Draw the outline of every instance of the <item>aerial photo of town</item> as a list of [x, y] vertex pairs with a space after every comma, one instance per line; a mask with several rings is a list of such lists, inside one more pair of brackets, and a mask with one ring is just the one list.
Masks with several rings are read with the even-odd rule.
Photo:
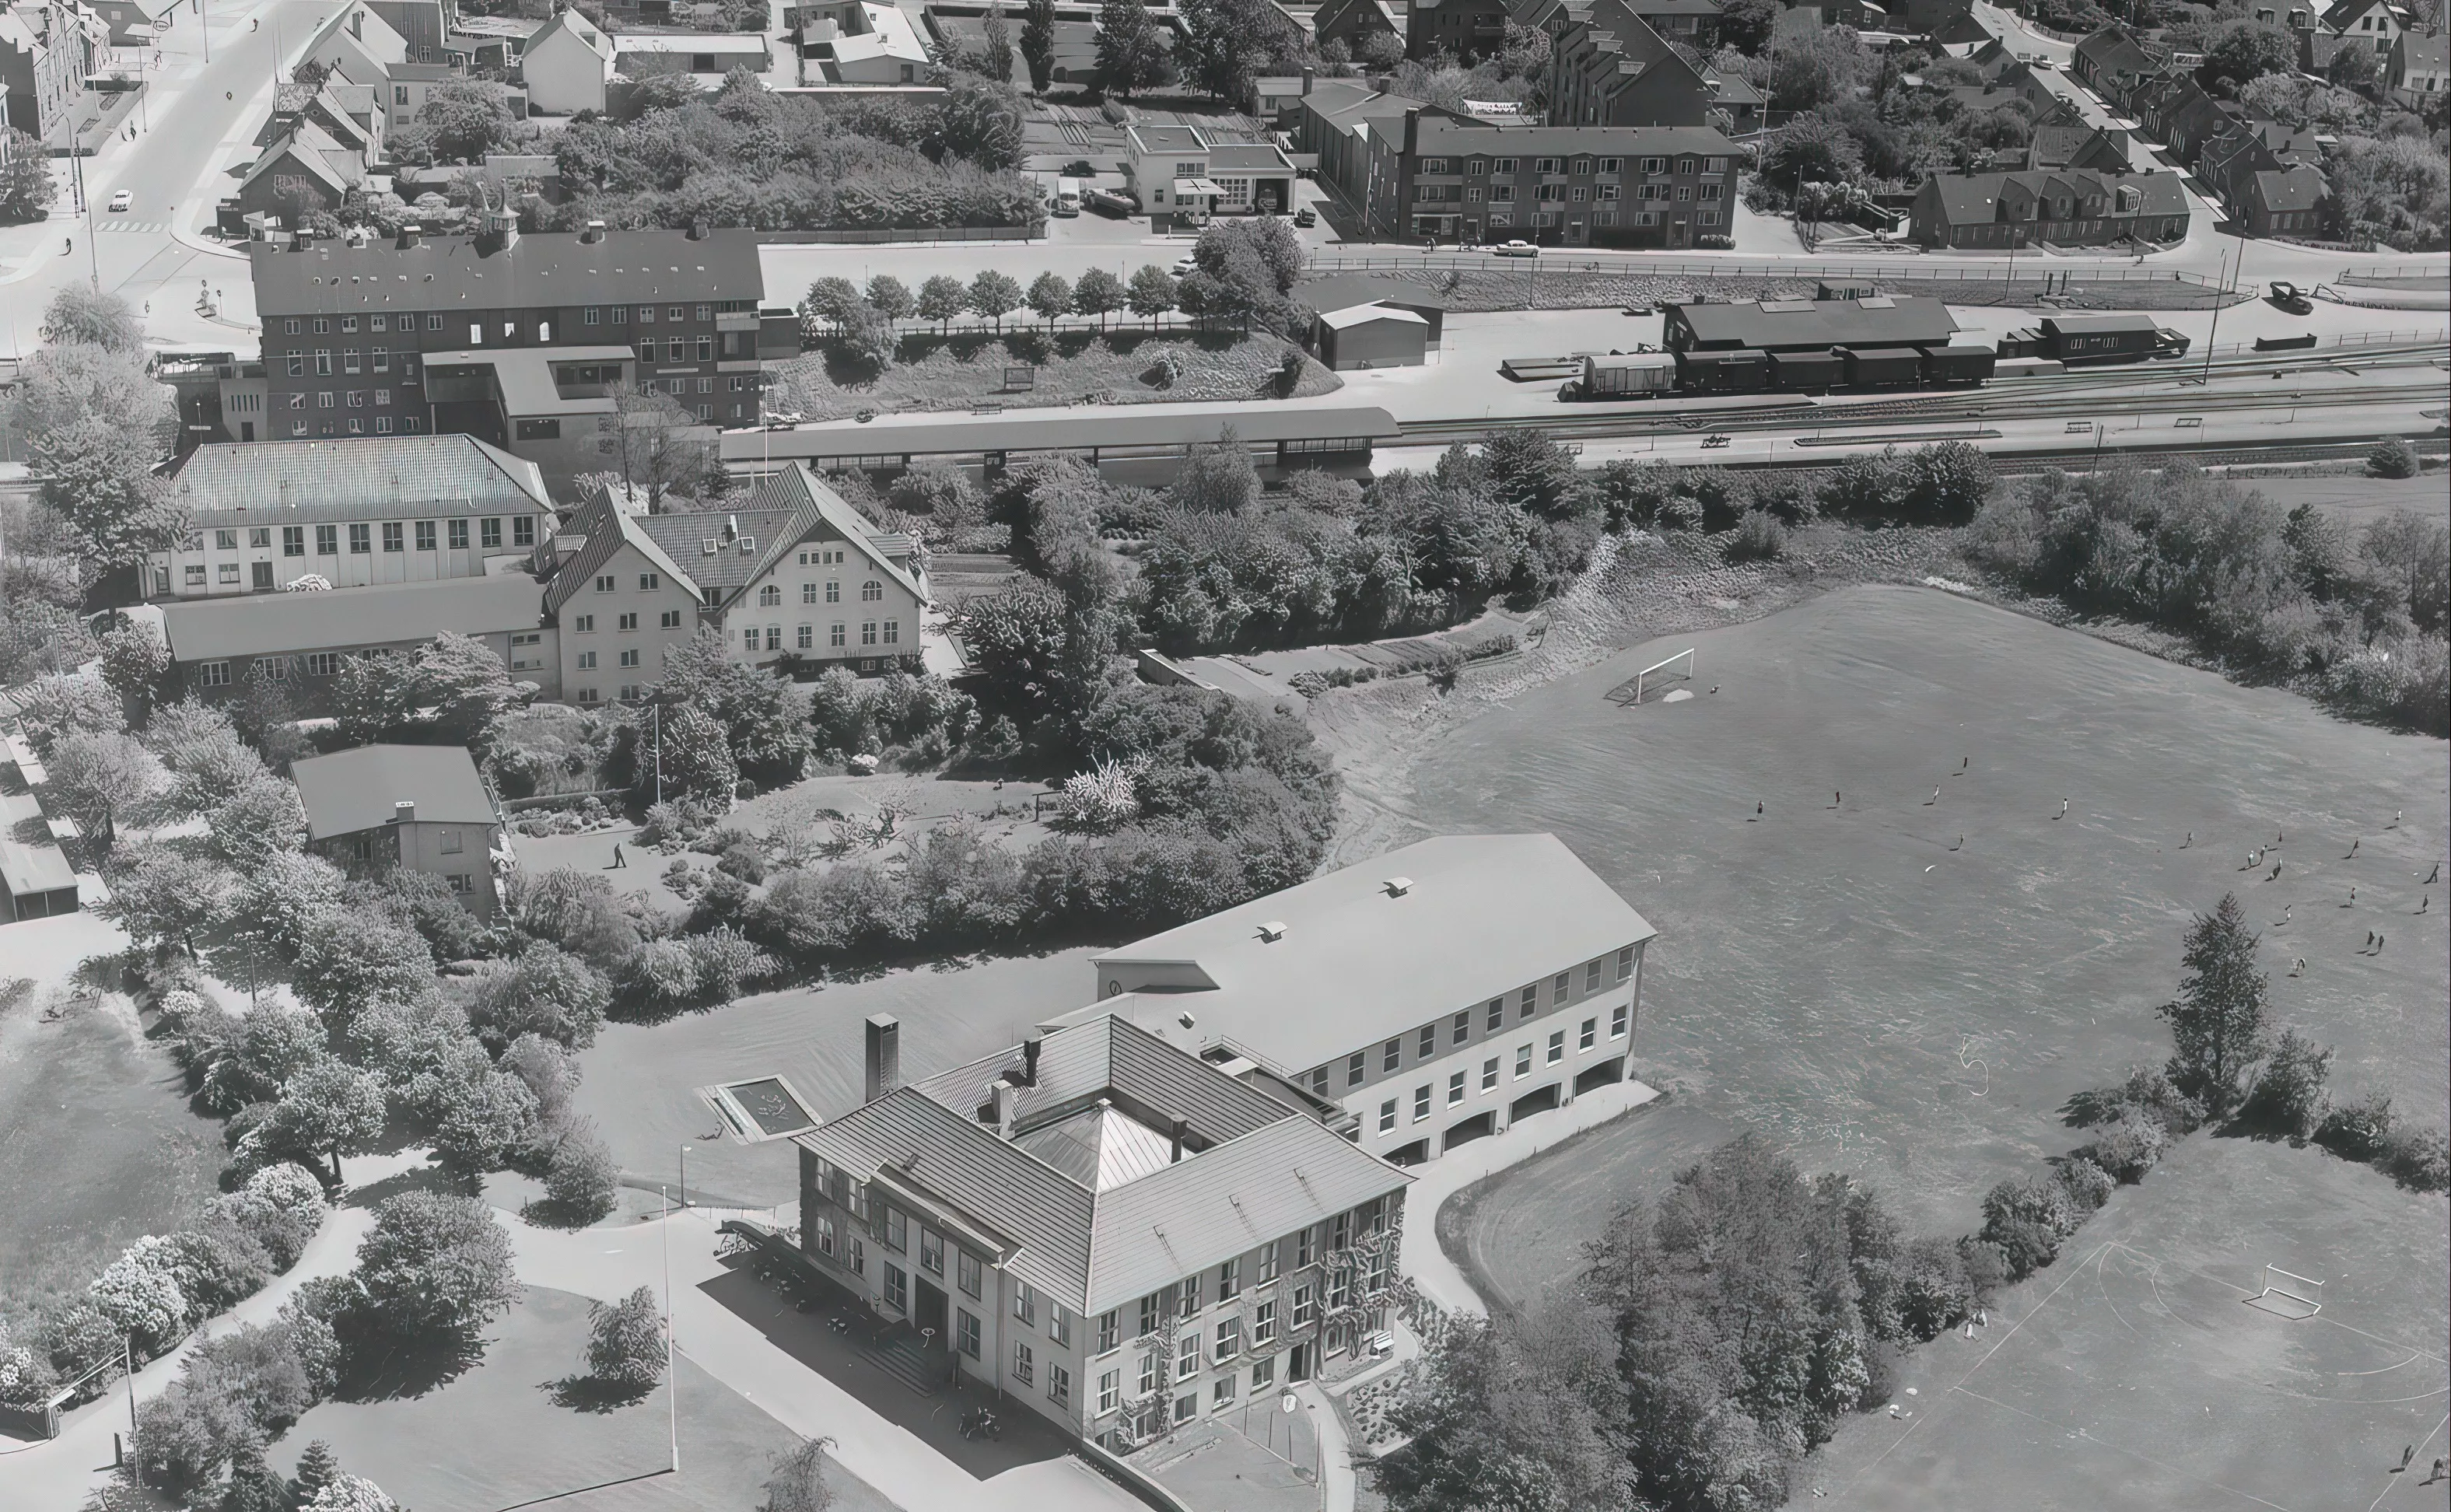
[[2437, 0], [0, 0], [0, 1512], [2451, 1512], [2451, 65]]

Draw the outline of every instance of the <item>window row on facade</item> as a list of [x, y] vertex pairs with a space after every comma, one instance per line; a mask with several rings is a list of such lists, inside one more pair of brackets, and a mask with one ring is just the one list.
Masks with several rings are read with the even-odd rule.
[[[1515, 1080], [1528, 1079], [1537, 1072], [1560, 1064], [1567, 1056], [1567, 1031], [1563, 1028], [1547, 1032], [1544, 1052], [1538, 1040], [1524, 1042], [1514, 1049], [1512, 1075]], [[1431, 1118], [1439, 1088], [1434, 1083], [1424, 1083], [1413, 1089], [1410, 1098], [1410, 1122], [1419, 1124]], [[1449, 1074], [1444, 1085], [1443, 1107], [1451, 1109], [1466, 1101], [1474, 1074], [1469, 1068], [1460, 1068]], [[1482, 1061], [1478, 1071], [1478, 1090], [1486, 1093], [1499, 1090], [1503, 1056], [1489, 1056]], [[1391, 1132], [1398, 1127], [1402, 1098], [1392, 1097], [1382, 1100], [1377, 1114], [1376, 1130], [1381, 1133]], [[1583, 1018], [1576, 1032], [1576, 1052], [1589, 1051], [1598, 1045], [1599, 1020], [1597, 1015]], [[1623, 1040], [1630, 1031], [1631, 1004], [1619, 1004], [1611, 1012], [1607, 1037], [1612, 1041]]]
[[[1376, 1051], [1381, 1074], [1394, 1074], [1403, 1067], [1408, 1049], [1416, 1066], [1472, 1042], [1478, 1024], [1483, 1036], [1504, 1033], [1511, 1006], [1516, 1022], [1531, 1019], [1541, 1008], [1545, 984], [1548, 1009], [1556, 1011], [1578, 999], [1575, 970], [1568, 970], [1543, 982], [1529, 983], [1515, 992], [1496, 997], [1480, 1008], [1461, 1010], [1385, 1041]], [[1612, 957], [1597, 957], [1581, 965], [1581, 995], [1585, 996], [1632, 978], [1636, 963], [1636, 947], [1624, 946]], [[1344, 1088], [1359, 1087], [1369, 1077], [1373, 1052], [1367, 1050], [1353, 1051], [1343, 1064]], [[1313, 1092], [1329, 1095], [1335, 1068], [1322, 1065], [1310, 1073]]]

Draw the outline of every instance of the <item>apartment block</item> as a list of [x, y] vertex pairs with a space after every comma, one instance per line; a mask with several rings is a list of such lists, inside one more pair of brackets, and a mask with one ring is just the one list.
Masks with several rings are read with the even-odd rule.
[[1517, 24], [1546, 31], [1551, 38], [1546, 119], [1551, 126], [1621, 126], [1701, 127], [1715, 125], [1714, 112], [1723, 113], [1725, 128], [1748, 132], [1761, 124], [1764, 99], [1745, 81], [1717, 74], [1705, 61], [1717, 27], [1717, 10], [1706, 0], [1526, 0], [1516, 10]]
[[1382, 231], [1466, 241], [1523, 239], [1548, 245], [1680, 248], [1696, 245], [1700, 237], [1728, 235], [1738, 181], [1736, 147], [1712, 128], [1504, 127], [1461, 122], [1408, 112], [1400, 137], [1372, 139], [1373, 178], [1388, 187], [1373, 206], [1374, 223]]
[[[546, 357], [572, 349], [623, 348], [621, 383], [668, 396], [708, 424], [755, 422], [760, 385], [762, 278], [753, 231], [641, 230], [522, 234], [511, 215], [491, 211], [480, 235], [427, 237], [412, 226], [395, 238], [253, 244], [249, 251], [266, 369], [268, 440], [468, 432], [516, 451], [513, 419], [532, 418], [516, 394], [524, 379], [559, 383]], [[431, 392], [425, 365], [447, 355], [454, 369], [504, 366], [520, 377], [465, 394]], [[775, 341], [797, 342], [780, 321]]]
[[556, 508], [537, 466], [470, 436], [455, 435], [206, 444], [183, 459], [170, 479], [171, 500], [190, 526], [186, 537], [151, 558], [147, 596], [160, 600], [284, 591], [310, 575], [335, 589], [485, 576], [499, 559], [527, 557], [552, 526]]
[[876, 528], [808, 469], [797, 465], [752, 481], [724, 513], [646, 514], [599, 490], [555, 536], [541, 560], [549, 578], [544, 601], [558, 630], [561, 688], [576, 704], [636, 699], [659, 679], [666, 651], [710, 626], [723, 634], [733, 659], [763, 666], [846, 665], [863, 673], [892, 670], [920, 656], [920, 619], [929, 599], [924, 569], [912, 538]]
[[1116, 1014], [1185, 1051], [1226, 1066], [1265, 1069], [1340, 1106], [1354, 1121], [1349, 1134], [1365, 1151], [1412, 1165], [1624, 1078], [1639, 1018], [1641, 966], [1654, 929], [1553, 835], [1438, 836], [1096, 956], [1096, 1004], [1048, 1022], [1046, 1031]]
[[869, 1020], [865, 1105], [793, 1138], [801, 1148], [801, 1247], [815, 1267], [896, 1325], [900, 1348], [924, 1356], [923, 1370], [993, 1389], [1063, 1430], [1124, 1454], [1181, 1424], [1231, 1412], [1313, 1376], [1327, 1357], [1359, 1349], [1388, 1321], [1408, 1176], [1339, 1135], [1335, 1107], [1246, 1063], [1213, 1064], [1116, 1015], [1100, 1014], [911, 1085], [898, 1085], [898, 1025], [883, 1014]]

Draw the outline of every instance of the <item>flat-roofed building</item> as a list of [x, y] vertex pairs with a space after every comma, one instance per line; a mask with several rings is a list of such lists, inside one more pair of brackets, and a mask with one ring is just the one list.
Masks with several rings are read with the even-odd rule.
[[1208, 129], [1189, 126], [1135, 124], [1127, 127], [1124, 171], [1143, 209], [1157, 218], [1201, 218], [1219, 213], [1282, 213], [1290, 209], [1296, 168], [1282, 149], [1266, 142], [1232, 142]]
[[273, 593], [312, 575], [336, 589], [485, 576], [498, 560], [526, 557], [552, 524], [556, 507], [538, 466], [467, 435], [206, 444], [184, 458], [170, 481], [170, 499], [190, 528], [173, 547], [152, 554], [147, 592], [156, 600]]
[[1641, 961], [1654, 928], [1553, 835], [1437, 836], [1095, 956], [1096, 1005], [1049, 1021], [1049, 1029], [1116, 1013], [1187, 1052], [1268, 1068], [1355, 1114], [1360, 1146], [1401, 1164], [1419, 1162], [1624, 1077], [1638, 1020]]
[[895, 1086], [898, 1027], [881, 1015], [869, 1021], [868, 1100], [857, 1109], [793, 1137], [802, 1149], [800, 1247], [817, 1268], [897, 1326], [886, 1345], [910, 1352], [934, 1380], [950, 1370], [1075, 1435], [1125, 1453], [1180, 1424], [1266, 1402], [1385, 1326], [1397, 1272], [1406, 1175], [1342, 1136], [1337, 1108], [1246, 1063], [1206, 1061], [1118, 1016], [1100, 1013], [908, 1086]]
[[499, 905], [498, 875], [510, 870], [506, 821], [467, 748], [457, 746], [377, 744], [294, 762], [291, 773], [307, 818], [307, 849], [358, 874], [396, 869], [422, 871], [443, 878], [457, 900], [480, 916], [491, 916]]

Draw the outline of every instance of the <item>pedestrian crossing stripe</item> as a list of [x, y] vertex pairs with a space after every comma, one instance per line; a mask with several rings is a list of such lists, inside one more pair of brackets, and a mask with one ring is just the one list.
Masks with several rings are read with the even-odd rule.
[[96, 223], [94, 228], [97, 233], [110, 232], [132, 233], [159, 233], [167, 229], [167, 224], [161, 222], [135, 222], [114, 220]]

